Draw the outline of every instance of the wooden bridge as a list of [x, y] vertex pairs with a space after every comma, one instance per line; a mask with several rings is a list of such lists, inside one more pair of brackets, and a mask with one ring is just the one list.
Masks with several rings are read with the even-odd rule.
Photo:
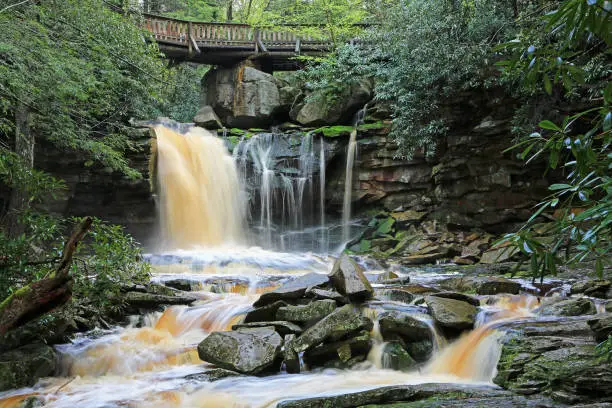
[[195, 22], [144, 14], [144, 27], [153, 33], [155, 39], [158, 43], [162, 52], [169, 58], [180, 61], [189, 61], [212, 65], [231, 66], [247, 59], [252, 59], [259, 63], [261, 68], [266, 71], [295, 70], [300, 68], [300, 63], [293, 58], [300, 55], [311, 56], [321, 56], [331, 50], [333, 43], [308, 37], [302, 38], [289, 30], [284, 31], [261, 30], [249, 25], [237, 23]]

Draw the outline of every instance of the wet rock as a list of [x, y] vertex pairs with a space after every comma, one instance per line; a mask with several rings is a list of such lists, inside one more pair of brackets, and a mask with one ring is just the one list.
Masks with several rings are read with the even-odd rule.
[[398, 335], [406, 342], [410, 342], [431, 339], [432, 335], [432, 331], [429, 325], [425, 322], [417, 318], [414, 314], [398, 311], [388, 311], [380, 314], [378, 320], [381, 334], [385, 340], [392, 339], [394, 335]]
[[349, 299], [334, 290], [328, 290], [317, 288], [313, 288], [306, 291], [306, 295], [312, 297], [316, 299], [329, 299], [334, 301], [339, 304], [346, 304], [350, 303]]
[[406, 349], [412, 358], [416, 361], [420, 363], [424, 363], [430, 360], [434, 352], [434, 339], [433, 334], [431, 339], [416, 341], [409, 342], [404, 345]]
[[286, 306], [279, 308], [276, 314], [276, 318], [280, 320], [284, 320], [292, 322], [309, 322], [314, 320], [318, 320], [328, 315], [336, 309], [336, 300], [327, 299], [325, 300], [321, 300], [313, 301], [306, 305], [290, 306]]
[[346, 340], [319, 345], [306, 351], [305, 358], [309, 365], [314, 366], [320, 366], [331, 360], [339, 359], [341, 362], [345, 363], [358, 355], [367, 355], [371, 346], [371, 339], [370, 334], [366, 331], [361, 331], [356, 335]]
[[554, 399], [563, 403], [591, 402], [606, 401], [612, 397], [612, 365], [603, 361], [596, 351], [594, 342], [589, 338], [532, 337], [522, 332], [518, 334], [512, 334], [503, 347], [502, 354], [497, 367], [498, 372], [494, 382], [515, 392], [527, 395], [539, 393], [546, 393]]
[[377, 292], [378, 296], [388, 300], [393, 301], [409, 304], [414, 300], [414, 295], [407, 291], [399, 289], [383, 289]]
[[439, 289], [429, 285], [420, 284], [415, 282], [414, 284], [403, 284], [398, 289], [404, 290], [414, 295], [426, 295], [430, 294], [439, 293], [440, 291]]
[[378, 283], [386, 285], [405, 285], [409, 283], [410, 283], [410, 278], [407, 276], [402, 276], [404, 277], [400, 277], [391, 279], [386, 279], [379, 282], [376, 283]]
[[596, 309], [595, 306], [591, 300], [584, 298], [580, 298], [576, 299], [568, 299], [542, 305], [534, 311], [544, 316], [570, 316], [591, 315], [596, 313]]
[[360, 315], [353, 305], [345, 305], [325, 317], [306, 330], [290, 344], [296, 352], [302, 352], [325, 341], [336, 341], [341, 339], [351, 333], [362, 329], [371, 330], [373, 326], [372, 322], [368, 319]]
[[154, 310], [159, 308], [164, 305], [189, 305], [197, 300], [195, 297], [181, 294], [170, 295], [140, 292], [128, 292], [124, 294], [123, 300], [127, 303], [128, 307], [140, 309], [147, 309]]
[[421, 265], [435, 263], [437, 260], [445, 258], [448, 256], [448, 252], [442, 248], [438, 248], [442, 251], [438, 252], [433, 252], [425, 254], [418, 254], [402, 257], [400, 260], [401, 263], [405, 265]]
[[198, 353], [200, 358], [219, 367], [250, 375], [256, 374], [271, 366], [280, 352], [283, 339], [272, 327], [259, 328], [243, 329], [230, 332], [213, 332], [198, 345]]
[[248, 312], [245, 316], [244, 323], [273, 321], [275, 319], [277, 310], [281, 307], [288, 305], [283, 301], [277, 301], [270, 304], [260, 307], [254, 309]]
[[220, 368], [214, 368], [209, 370], [208, 370], [201, 373], [191, 374], [185, 377], [186, 380], [198, 382], [212, 382], [229, 377], [242, 376], [240, 373], [233, 371]]
[[493, 295], [503, 293], [514, 294], [518, 294], [521, 288], [521, 284], [512, 280], [500, 277], [478, 276], [476, 277], [463, 276], [459, 277], [455, 277], [443, 280], [439, 282], [440, 286], [445, 289], [450, 291], [469, 292], [475, 292], [481, 295]]
[[293, 323], [286, 321], [267, 321], [263, 322], [254, 322], [238, 324], [232, 326], [232, 330], [238, 330], [248, 328], [273, 327], [282, 337], [289, 334], [298, 334], [302, 333], [302, 329], [297, 325]]
[[355, 263], [348, 255], [343, 254], [335, 263], [329, 276], [332, 283], [339, 292], [354, 301], [358, 301], [365, 300], [371, 297], [373, 293], [372, 287], [363, 272], [360, 266]]
[[595, 339], [599, 342], [606, 340], [608, 336], [612, 335], [612, 313], [606, 313], [605, 315], [599, 316], [595, 318], [588, 320], [589, 327], [592, 329], [595, 334]]
[[514, 294], [518, 294], [521, 288], [521, 284], [517, 282], [505, 278], [499, 277], [480, 277], [475, 280], [476, 284], [475, 288], [477, 293], [481, 295], [493, 295], [503, 293]]
[[458, 300], [432, 296], [426, 296], [425, 301], [436, 323], [444, 327], [460, 330], [468, 330], [473, 328], [477, 312], [477, 308], [469, 303]]
[[500, 408], [521, 407], [553, 407], [552, 402], [543, 396], [534, 401], [497, 388], [485, 386], [464, 386], [457, 384], [420, 384], [418, 385], [404, 385], [383, 387], [362, 391], [330, 396], [324, 396], [280, 402], [276, 408], [341, 408], [366, 407], [370, 408], [395, 407], [409, 408], [454, 407], [496, 407]]
[[575, 283], [571, 287], [571, 294], [583, 294], [587, 296], [602, 298], [606, 299], [608, 290], [611, 288], [611, 282], [608, 280], [586, 280]]
[[255, 307], [264, 306], [275, 302], [279, 300], [294, 300], [303, 297], [307, 289], [321, 286], [329, 282], [329, 277], [323, 274], [309, 273], [309, 274], [299, 277], [291, 281], [272, 291], [262, 294], [258, 300], [254, 304]]
[[396, 279], [400, 276], [391, 271], [387, 271], [376, 275], [370, 275], [366, 274], [369, 280], [377, 283], [381, 283], [392, 279]]
[[477, 307], [481, 305], [479, 299], [473, 297], [462, 293], [452, 292], [441, 292], [430, 295], [432, 296], [463, 301]]
[[34, 385], [39, 378], [45, 377], [53, 375], [57, 367], [56, 354], [52, 347], [45, 344], [40, 343], [27, 345], [0, 354], [0, 391]]
[[419, 365], [402, 346], [402, 345], [396, 342], [390, 342], [385, 345], [381, 357], [381, 363], [383, 368], [401, 371], [412, 371]]
[[284, 337], [284, 345], [282, 351], [283, 359], [285, 366], [286, 371], [290, 374], [296, 374], [300, 372], [300, 359], [298, 354], [291, 346], [291, 345], [295, 339], [295, 334], [290, 334]]
[[163, 282], [165, 286], [182, 291], [191, 291], [192, 289], [192, 285], [193, 281], [186, 279], [171, 279], [173, 280], [168, 280]]

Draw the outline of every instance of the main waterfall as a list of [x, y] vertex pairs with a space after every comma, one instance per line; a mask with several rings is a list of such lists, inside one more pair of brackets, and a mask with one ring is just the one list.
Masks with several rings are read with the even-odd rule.
[[152, 127], [156, 137], [155, 145], [157, 173], [156, 182], [160, 200], [159, 206], [162, 231], [162, 246], [168, 249], [181, 248], [185, 249], [203, 246], [216, 246], [226, 243], [241, 242], [243, 235], [243, 211], [238, 174], [235, 165], [222, 140], [214, 136], [205, 129], [193, 127], [183, 134], [162, 125]]

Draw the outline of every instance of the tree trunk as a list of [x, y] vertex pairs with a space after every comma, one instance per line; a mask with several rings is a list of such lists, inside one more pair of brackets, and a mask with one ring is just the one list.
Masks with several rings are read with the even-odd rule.
[[61, 260], [54, 274], [50, 277], [32, 283], [16, 291], [0, 303], [0, 336], [4, 335], [7, 331], [20, 326], [64, 304], [71, 298], [73, 278], [69, 274], [72, 258], [77, 247], [82, 238], [91, 227], [92, 219], [87, 216], [77, 227], [65, 244]]
[[[24, 165], [31, 169], [34, 167], [34, 137], [29, 128], [29, 111], [26, 105], [20, 104], [16, 106], [15, 115], [15, 153], [21, 158]], [[10, 238], [15, 238], [24, 232], [25, 228], [18, 220], [21, 211], [28, 207], [28, 196], [27, 191], [17, 188], [13, 188], [10, 196], [6, 222], [7, 233]]]
[[227, 21], [232, 21], [233, 19], [233, 0], [229, 0], [228, 3], [226, 17]]

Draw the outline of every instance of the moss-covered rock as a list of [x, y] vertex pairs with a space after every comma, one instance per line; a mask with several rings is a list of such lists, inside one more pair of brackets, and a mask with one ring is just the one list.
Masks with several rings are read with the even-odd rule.
[[529, 395], [543, 393], [560, 402], [568, 403], [608, 401], [612, 396], [612, 365], [598, 355], [593, 339], [585, 320], [574, 320], [565, 322], [544, 322], [515, 324], [513, 330], [507, 334], [498, 365], [494, 383], [521, 394]]
[[570, 316], [591, 315], [596, 313], [596, 308], [591, 300], [584, 298], [580, 298], [576, 299], [567, 299], [543, 305], [535, 311], [545, 316]]
[[291, 322], [308, 322], [316, 320], [319, 320], [332, 312], [336, 309], [336, 300], [326, 299], [324, 300], [312, 301], [306, 305], [286, 306], [279, 308], [276, 314], [276, 319]]
[[432, 296], [428, 296], [424, 299], [436, 323], [447, 328], [461, 330], [468, 330], [473, 328], [477, 312], [477, 308], [470, 303], [460, 300]]
[[55, 372], [57, 365], [57, 361], [56, 354], [52, 347], [42, 343], [26, 345], [16, 349], [4, 352], [0, 354], [0, 391], [34, 385], [39, 378], [50, 376]]

